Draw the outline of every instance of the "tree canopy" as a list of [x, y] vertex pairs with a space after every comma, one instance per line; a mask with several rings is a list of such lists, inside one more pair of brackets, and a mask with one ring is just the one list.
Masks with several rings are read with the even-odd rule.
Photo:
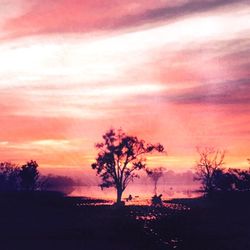
[[20, 174], [21, 181], [21, 185], [22, 189], [28, 191], [32, 191], [36, 189], [37, 182], [39, 177], [38, 165], [36, 161], [31, 160], [21, 167]]
[[96, 170], [98, 175], [101, 177], [102, 183], [99, 185], [103, 188], [115, 187], [117, 191], [117, 203], [120, 203], [123, 191], [125, 190], [127, 186], [134, 178], [138, 177], [138, 171], [146, 168], [146, 161], [145, 154], [156, 152], [164, 152], [164, 147], [160, 143], [156, 144], [147, 143], [143, 140], [139, 139], [135, 136], [126, 135], [121, 129], [117, 130], [111, 129], [103, 135], [103, 142], [97, 143], [96, 147], [99, 152], [95, 162], [92, 164], [92, 168]]
[[215, 179], [216, 175], [224, 163], [225, 151], [215, 150], [214, 148], [210, 147], [206, 147], [204, 148], [197, 148], [197, 150], [200, 156], [200, 158], [196, 165], [196, 175], [195, 179], [199, 181], [201, 181], [202, 187], [202, 191], [205, 193], [210, 193], [214, 191], [215, 187]]

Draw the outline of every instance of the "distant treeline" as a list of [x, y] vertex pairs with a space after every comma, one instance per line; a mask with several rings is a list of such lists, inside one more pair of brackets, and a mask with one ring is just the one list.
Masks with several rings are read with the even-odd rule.
[[215, 191], [250, 191], [250, 169], [246, 170], [236, 169], [230, 169], [226, 170], [222, 169], [216, 169], [213, 174], [212, 181], [212, 190]]
[[213, 148], [205, 147], [207, 148], [197, 149], [200, 155], [200, 159], [196, 166], [196, 175], [195, 179], [201, 182], [202, 186], [201, 191], [208, 194], [220, 191], [226, 192], [235, 191], [250, 191], [250, 168], [247, 170], [243, 170], [235, 168], [231, 168], [227, 169], [223, 168], [224, 161], [225, 155], [225, 151], [215, 150]]
[[69, 177], [63, 176], [50, 175], [44, 176], [46, 175], [41, 175], [38, 169], [38, 165], [36, 161], [28, 161], [27, 163], [21, 166], [10, 162], [0, 162], [0, 192], [6, 192], [29, 191], [58, 191], [62, 192], [66, 194], [71, 193], [75, 184], [73, 180]]

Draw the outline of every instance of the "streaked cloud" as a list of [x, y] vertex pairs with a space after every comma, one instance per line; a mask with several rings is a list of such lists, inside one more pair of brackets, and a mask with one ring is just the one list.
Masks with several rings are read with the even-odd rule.
[[[195, 88], [191, 88], [183, 93], [174, 97], [173, 96], [173, 100], [179, 103], [188, 104], [201, 104], [228, 105], [238, 105], [236, 104], [245, 105], [250, 105], [250, 79], [239, 79], [236, 81], [229, 81], [224, 83], [210, 84], [201, 85]], [[249, 110], [250, 112], [250, 107]]]
[[250, 8], [245, 0], [211, 0], [180, 0], [175, 2], [146, 0], [142, 1], [90, 1], [70, 0], [40, 1], [11, 0], [1, 1], [0, 28], [0, 105], [1, 113], [0, 148], [3, 159], [22, 161], [32, 158], [40, 160], [43, 166], [55, 168], [70, 166], [88, 166], [95, 156], [94, 143], [98, 141], [105, 130], [111, 127], [122, 127], [130, 133], [154, 142], [162, 142], [167, 148], [168, 156], [151, 156], [148, 163], [154, 166], [166, 164], [169, 168], [182, 169], [192, 166], [195, 159], [195, 145], [204, 144], [227, 149], [230, 153], [230, 163], [243, 165], [243, 159], [249, 157], [249, 126], [250, 108], [249, 82]]
[[[19, 36], [36, 34], [59, 33], [78, 33], [96, 31], [101, 31], [132, 27], [164, 20], [167, 21], [179, 19], [191, 15], [200, 14], [205, 12], [217, 10], [219, 8], [234, 8], [238, 6], [247, 6], [248, 0], [242, 0], [193, 0], [188, 1], [184, 0], [180, 0], [173, 3], [167, 1], [157, 0], [150, 0], [136, 1], [132, 0], [126, 1], [118, 1], [114, 0], [110, 1], [89, 0], [85, 1], [75, 0], [55, 0], [52, 2], [48, 0], [41, 1], [35, 0], [29, 1], [19, 0], [9, 2], [3, 2], [2, 7], [7, 13], [11, 11], [11, 18], [4, 17], [7, 19], [4, 26], [5, 30], [9, 36]], [[16, 11], [11, 10], [11, 6], [19, 6]]]

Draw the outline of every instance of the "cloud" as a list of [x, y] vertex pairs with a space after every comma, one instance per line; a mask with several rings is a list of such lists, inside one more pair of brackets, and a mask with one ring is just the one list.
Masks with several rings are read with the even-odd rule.
[[[172, 101], [183, 104], [201, 104], [224, 105], [250, 105], [250, 79], [239, 79], [236, 81], [220, 82], [216, 84], [203, 84], [197, 87], [194, 87], [184, 91], [180, 94], [175, 95], [177, 96], [172, 97]], [[171, 97], [167, 97], [167, 99], [171, 99]]]
[[33, 0], [28, 9], [27, 7], [23, 9], [23, 14], [6, 21], [5, 29], [12, 35], [15, 36], [37, 34], [65, 32], [86, 32], [98, 30], [108, 29], [112, 27], [114, 22], [122, 16], [125, 16], [129, 13], [137, 13], [148, 8], [152, 8], [152, 5], [158, 6], [162, 5], [161, 1], [151, 1], [153, 0], [138, 2], [136, 3], [132, 0], [127, 1], [124, 0], [120, 1], [114, 0], [110, 1], [90, 0], [83, 1], [79, 0], [55, 0], [52, 2], [48, 0], [41, 1]]
[[[2, 40], [0, 46], [0, 100], [1, 118], [0, 145], [3, 155], [17, 159], [26, 159], [32, 156], [42, 162], [43, 166], [76, 165], [88, 166], [94, 155], [94, 143], [99, 141], [104, 131], [111, 127], [121, 127], [130, 134], [134, 134], [146, 140], [160, 142], [166, 145], [169, 157], [150, 157], [148, 162], [154, 166], [167, 164], [171, 168], [184, 168], [192, 165], [195, 146], [200, 143], [229, 148], [238, 153], [238, 158], [247, 156], [249, 136], [249, 65], [249, 39], [250, 29], [249, 24], [250, 10], [245, 1], [222, 0], [192, 1], [181, 0], [172, 2], [159, 0], [137, 1], [57, 0], [53, 1], [45, 0], [17, 1], [11, 0], [3, 7], [9, 15], [1, 13], [0, 34], [13, 40]], [[77, 142], [81, 137], [85, 142]], [[34, 149], [33, 153], [29, 152], [29, 148]], [[67, 149], [69, 154], [65, 156]]]
[[226, 8], [228, 7], [230, 8], [237, 7], [238, 4], [247, 5], [248, 1], [246, 0], [215, 0], [191, 0], [187, 1], [182, 1], [172, 6], [166, 5], [159, 8], [156, 7], [149, 10], [145, 10], [143, 13], [135, 15], [130, 15], [123, 17], [116, 22], [115, 26], [120, 28], [142, 24], [153, 23], [159, 21], [168, 21], [177, 20], [186, 16], [190, 15], [203, 14], [208, 11], [214, 11], [217, 9], [222, 7]]
[[[4, 30], [7, 37], [15, 37], [40, 34], [63, 33], [79, 33], [116, 30], [123, 28], [131, 28], [160, 21], [166, 21], [175, 20], [190, 15], [203, 13], [207, 11], [212, 11], [220, 7], [226, 7], [233, 8], [234, 5], [242, 5], [247, 4], [248, 0], [211, 0], [201, 0], [177, 1], [173, 4], [164, 1], [146, 0], [141, 1], [125, 0], [119, 1], [115, 0], [109, 1], [89, 0], [85, 1], [75, 0], [55, 0], [52, 2], [48, 0], [41, 1], [33, 0], [28, 6], [28, 1], [22, 1], [23, 5], [25, 4], [25, 9], [23, 6], [23, 13], [17, 12], [15, 17], [5, 20]], [[14, 0], [12, 5], [15, 6]]]

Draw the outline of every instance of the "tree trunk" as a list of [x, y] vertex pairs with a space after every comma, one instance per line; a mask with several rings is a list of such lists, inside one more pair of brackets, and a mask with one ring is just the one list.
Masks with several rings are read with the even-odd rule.
[[157, 195], [157, 182], [155, 182], [154, 185], [154, 194]]
[[121, 203], [122, 195], [123, 192], [121, 188], [117, 188], [117, 200], [116, 201], [117, 205], [121, 204], [122, 202]]

